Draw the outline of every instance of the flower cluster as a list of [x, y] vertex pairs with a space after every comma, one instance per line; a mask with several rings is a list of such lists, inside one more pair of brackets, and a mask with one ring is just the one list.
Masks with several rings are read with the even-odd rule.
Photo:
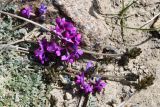
[[83, 54], [83, 51], [79, 49], [80, 39], [81, 41], [81, 36], [77, 31], [75, 26], [70, 22], [65, 20], [67, 19], [64, 18], [57, 18], [56, 21], [56, 26], [53, 30], [55, 33], [55, 38], [51, 38], [53, 39], [49, 42], [44, 38], [38, 42], [39, 44], [39, 48], [35, 50], [35, 55], [41, 62], [43, 65], [46, 61], [47, 63], [50, 59], [49, 60], [50, 55], [53, 55], [60, 58], [62, 61], [66, 61], [67, 62], [72, 63], [77, 59]]
[[46, 64], [45, 63], [53, 60], [54, 58], [59, 57], [61, 56], [61, 52], [63, 48], [62, 48], [53, 40], [52, 39], [49, 43], [47, 40], [48, 39], [43, 38], [43, 39], [38, 41], [39, 45], [38, 49], [37, 49], [34, 51], [35, 57], [39, 59], [39, 62], [40, 60], [42, 64]]
[[42, 15], [46, 13], [47, 11], [47, 6], [46, 5], [42, 3], [39, 8], [38, 11], [40, 15]]
[[[33, 13], [32, 14], [33, 10], [32, 6], [27, 6], [23, 8], [22, 8], [20, 12], [21, 16], [22, 16], [26, 18], [30, 18]], [[36, 15], [40, 16], [45, 14], [47, 11], [47, 6], [42, 3], [41, 4], [39, 7], [37, 13], [36, 11]]]
[[27, 6], [25, 7], [21, 10], [21, 14], [23, 17], [30, 18], [32, 10], [32, 7], [31, 6]]
[[38, 41], [39, 45], [39, 48], [38, 49], [34, 51], [36, 57], [40, 60], [43, 65], [44, 63], [44, 62], [48, 61], [48, 57], [45, 55], [47, 55], [46, 52], [47, 54], [46, 47], [47, 49], [47, 44], [48, 44], [46, 39], [42, 39], [40, 42], [40, 40]]
[[61, 60], [67, 61], [68, 62], [73, 63], [75, 59], [78, 59], [83, 53], [83, 51], [79, 49], [79, 47], [81, 39], [81, 33], [80, 35], [77, 31], [77, 28], [73, 25], [74, 24], [68, 21], [64, 18], [56, 18], [56, 26], [54, 30], [53, 30], [55, 33], [57, 37], [61, 39], [61, 43], [65, 48], [65, 55], [62, 56]]
[[[85, 76], [87, 74], [86, 70], [85, 72], [80, 73], [82, 74], [76, 75], [75, 80], [76, 85], [78, 85], [82, 91], [86, 94], [98, 92], [101, 92], [104, 87], [105, 89], [106, 83], [99, 78], [95, 79], [95, 81], [93, 82], [89, 81], [88, 83], [87, 80]], [[92, 63], [88, 63], [86, 68], [90, 68], [91, 67], [90, 64]]]

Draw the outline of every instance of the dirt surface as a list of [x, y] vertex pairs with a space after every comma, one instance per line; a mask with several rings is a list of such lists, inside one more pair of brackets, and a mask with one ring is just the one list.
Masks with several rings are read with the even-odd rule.
[[[160, 101], [159, 103], [160, 95], [157, 93], [160, 93], [158, 84], [159, 78], [159, 69], [158, 67], [160, 63], [159, 36], [158, 31], [154, 32], [146, 30], [145, 29], [149, 29], [155, 26], [152, 25], [158, 26], [158, 22], [156, 18], [145, 26], [143, 26], [146, 22], [152, 18], [160, 12], [160, 4], [158, 0], [138, 0], [134, 4], [132, 0], [125, 0], [124, 2], [120, 0], [53, 0], [54, 7], [55, 5], [60, 13], [68, 17], [74, 21], [79, 28], [83, 34], [83, 42], [87, 45], [87, 49], [101, 51], [106, 48], [111, 47], [118, 53], [124, 53], [126, 48], [130, 49], [134, 47], [140, 48], [142, 52], [139, 56], [134, 59], [129, 60], [128, 64], [124, 66], [119, 66], [117, 61], [110, 64], [106, 63], [101, 66], [105, 74], [117, 76], [125, 76], [128, 74], [133, 74], [139, 76], [140, 79], [144, 78], [149, 75], [154, 75], [155, 79], [152, 86], [150, 86], [146, 89], [143, 89], [139, 91], [136, 91], [135, 87], [117, 82], [111, 81], [106, 81], [109, 83], [105, 89], [104, 93], [96, 96], [96, 102], [94, 103], [95, 107], [125, 107], [123, 106], [130, 107], [156, 107], [160, 106]], [[127, 7], [126, 11], [123, 15], [123, 8]], [[135, 29], [141, 27], [141, 29], [137, 30]], [[132, 96], [128, 102], [129, 97]], [[123, 103], [127, 101], [124, 105]], [[136, 93], [135, 95], [132, 93]], [[68, 106], [71, 107], [71, 105]]]

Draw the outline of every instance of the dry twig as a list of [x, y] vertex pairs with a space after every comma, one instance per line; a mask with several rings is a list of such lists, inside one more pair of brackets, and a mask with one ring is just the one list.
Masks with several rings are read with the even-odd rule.
[[141, 29], [142, 28], [152, 21], [160, 15], [160, 12], [152, 18], [143, 25], [139, 28]]
[[139, 92], [137, 91], [135, 91], [132, 96], [131, 96], [126, 100], [122, 102], [122, 103], [117, 106], [118, 107], [125, 107], [126, 106], [127, 107], [127, 103], [132, 100], [134, 96]]
[[80, 99], [77, 107], [82, 107], [83, 106], [83, 102], [85, 98], [83, 95], [80, 97]]
[[96, 55], [100, 55], [112, 57], [118, 57], [124, 55], [122, 54], [111, 54], [99, 53], [95, 52], [82, 49], [84, 53], [86, 53]]
[[48, 31], [49, 31], [51, 30], [47, 28], [38, 23], [35, 22], [26, 18], [19, 16], [6, 12], [0, 10], [0, 13], [14, 17], [28, 22], [33, 24], [44, 29]]

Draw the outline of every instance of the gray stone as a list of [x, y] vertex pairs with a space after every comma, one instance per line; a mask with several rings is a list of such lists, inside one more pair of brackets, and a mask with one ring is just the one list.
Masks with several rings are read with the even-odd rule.
[[123, 66], [122, 68], [121, 66], [119, 69], [119, 72], [123, 72], [124, 70]]
[[19, 93], [16, 93], [15, 96], [15, 101], [16, 103], [20, 101], [19, 97]]
[[113, 64], [108, 64], [106, 68], [106, 70], [110, 71], [114, 71], [114, 67], [115, 68]]
[[108, 31], [106, 27], [106, 24], [104, 20], [98, 19], [94, 16], [93, 16], [92, 12], [94, 7], [93, 8], [93, 4], [92, 0], [54, 0], [54, 4], [59, 6], [60, 9], [64, 14], [72, 19], [78, 27], [83, 36], [82, 37], [83, 44], [86, 45], [85, 47], [92, 50], [95, 49], [99, 51], [102, 50], [105, 45], [110, 43], [108, 39], [109, 35]]
[[51, 102], [54, 107], [63, 107], [63, 103], [64, 101], [63, 97], [64, 95], [62, 90], [56, 89], [54, 89], [50, 92], [51, 96]]
[[66, 92], [64, 98], [66, 100], [71, 100], [72, 99], [72, 95], [70, 93]]
[[129, 62], [128, 64], [128, 68], [131, 69], [133, 68], [133, 62]]

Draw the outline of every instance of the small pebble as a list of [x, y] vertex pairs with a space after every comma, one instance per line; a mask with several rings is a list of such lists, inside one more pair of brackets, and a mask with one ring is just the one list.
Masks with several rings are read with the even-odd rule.
[[60, 0], [53, 0], [56, 5], [62, 5], [62, 1]]
[[106, 68], [106, 70], [110, 71], [114, 71], [114, 65], [110, 64], [108, 64]]
[[128, 65], [128, 68], [131, 69], [133, 68], [133, 63], [131, 61]]
[[72, 95], [69, 93], [67, 91], [64, 97], [65, 100], [71, 100], [72, 99]]
[[124, 70], [123, 66], [122, 68], [121, 66], [119, 69], [119, 72], [123, 72]]
[[16, 103], [20, 101], [19, 97], [19, 93], [16, 93], [15, 96], [15, 101]]

